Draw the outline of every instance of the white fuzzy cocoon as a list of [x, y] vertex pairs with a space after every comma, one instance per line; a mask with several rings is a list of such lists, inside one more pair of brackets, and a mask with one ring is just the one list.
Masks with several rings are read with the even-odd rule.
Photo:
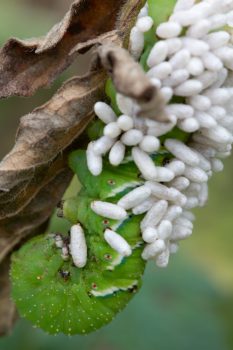
[[130, 256], [132, 253], [131, 247], [130, 246], [122, 236], [115, 232], [109, 229], [106, 229], [104, 233], [104, 237], [107, 243], [122, 256]]
[[145, 185], [134, 189], [134, 190], [131, 191], [119, 200], [117, 204], [126, 210], [128, 210], [140, 204], [148, 198], [149, 198], [151, 194], [151, 190], [147, 187]]
[[115, 220], [122, 220], [126, 218], [127, 216], [127, 212], [121, 207], [115, 204], [109, 203], [110, 202], [97, 201], [93, 201], [91, 204], [91, 209], [97, 214], [103, 217]]
[[145, 260], [149, 260], [155, 258], [158, 254], [163, 252], [166, 248], [166, 246], [163, 240], [162, 240], [159, 239], [154, 242], [150, 244], [146, 245], [142, 254], [142, 258]]
[[93, 175], [96, 176], [100, 175], [102, 171], [103, 165], [102, 159], [101, 155], [96, 154], [93, 149], [93, 143], [89, 143], [86, 154], [87, 154], [87, 162], [88, 168]]
[[157, 175], [157, 171], [153, 161], [150, 157], [149, 155], [148, 155], [138, 147], [134, 147], [132, 150], [132, 153], [133, 159], [138, 168], [141, 172], [144, 178], [149, 180], [150, 179], [155, 179]]
[[164, 200], [161, 200], [153, 205], [152, 207], [147, 213], [141, 222], [141, 227], [142, 231], [148, 227], [155, 227], [161, 220], [165, 214], [168, 207], [168, 203]]
[[109, 105], [103, 102], [97, 102], [94, 107], [95, 114], [99, 117], [99, 119], [103, 121], [106, 124], [113, 122], [116, 120], [116, 115], [115, 113]]
[[86, 265], [87, 259], [87, 248], [84, 231], [83, 230], [80, 224], [79, 224], [72, 226], [70, 232], [70, 244], [69, 249], [70, 247], [70, 253], [72, 257], [72, 259], [74, 263], [78, 268], [82, 268]]
[[156, 228], [152, 227], [146, 227], [142, 234], [143, 240], [148, 243], [152, 243], [156, 241], [159, 237], [158, 236], [158, 230]]

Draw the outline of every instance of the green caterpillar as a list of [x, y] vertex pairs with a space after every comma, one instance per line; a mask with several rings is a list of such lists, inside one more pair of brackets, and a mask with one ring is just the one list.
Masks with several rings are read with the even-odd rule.
[[[67, 200], [64, 204], [64, 216], [73, 224], [80, 222], [84, 228], [88, 247], [88, 263], [83, 269], [79, 269], [73, 265], [72, 260], [64, 261], [59, 250], [57, 249], [53, 235], [42, 235], [31, 240], [13, 255], [12, 262], [11, 276], [13, 281], [13, 290], [12, 295], [17, 305], [20, 314], [30, 320], [37, 326], [52, 334], [62, 332], [66, 334], [85, 334], [93, 331], [110, 322], [119, 311], [123, 309], [141, 285], [141, 280], [146, 263], [141, 258], [143, 243], [140, 231], [140, 223], [142, 219], [142, 215], [135, 216], [131, 214], [122, 222], [106, 219], [95, 214], [90, 208], [90, 203], [95, 199], [105, 200], [114, 203], [131, 189], [141, 184], [140, 173], [132, 162], [121, 165], [116, 169], [106, 161], [102, 174], [96, 177], [92, 175], [87, 168], [85, 151], [76, 151], [70, 155], [70, 164], [73, 170], [78, 176], [83, 188], [77, 197]], [[107, 227], [112, 228], [124, 237], [132, 248], [133, 252], [131, 256], [123, 258], [104, 241], [103, 232]], [[155, 163], [160, 164], [166, 158], [167, 154], [156, 155]]]
[[[190, 210], [198, 206], [204, 206], [208, 198], [208, 180], [214, 172], [222, 171], [223, 165], [220, 159], [230, 155], [233, 129], [232, 106], [228, 105], [233, 95], [232, 89], [224, 85], [229, 71], [233, 70], [232, 63], [233, 52], [230, 42], [230, 34], [222, 26], [222, 20], [217, 25], [212, 16], [219, 13], [223, 14], [224, 21], [228, 22], [227, 11], [233, 9], [233, 5], [227, 1], [207, 2], [203, 1], [189, 2], [182, 0], [148, 0], [148, 7], [143, 7], [136, 25], [131, 31], [130, 50], [133, 57], [139, 60], [151, 82], [157, 86], [165, 104], [165, 121], [148, 119], [147, 109], [117, 92], [110, 79], [106, 85], [106, 93], [110, 100], [112, 108], [104, 102], [97, 102], [94, 109], [98, 118], [88, 127], [89, 144], [87, 150], [79, 150], [70, 154], [69, 165], [80, 181], [82, 188], [77, 196], [65, 201], [63, 205], [63, 215], [70, 223], [70, 235], [47, 234], [36, 237], [27, 243], [17, 252], [13, 254], [11, 271], [12, 283], [12, 295], [21, 315], [49, 333], [84, 334], [94, 331], [109, 323], [141, 287], [146, 261], [153, 259], [160, 268], [168, 265], [170, 255], [178, 250], [178, 242], [192, 235], [194, 215]], [[176, 6], [172, 17], [166, 22], [175, 4]], [[140, 118], [137, 112], [140, 106], [140, 113], [146, 118]]]

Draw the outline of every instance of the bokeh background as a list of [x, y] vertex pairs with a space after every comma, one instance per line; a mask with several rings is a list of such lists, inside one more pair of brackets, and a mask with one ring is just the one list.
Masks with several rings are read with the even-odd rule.
[[[181, 244], [180, 254], [172, 258], [169, 267], [165, 270], [160, 270], [152, 264], [148, 265], [144, 279], [144, 286], [125, 311], [119, 315], [113, 323], [92, 335], [83, 337], [79, 336], [70, 338], [62, 335], [51, 337], [40, 331], [35, 329], [27, 322], [22, 320], [18, 321], [11, 335], [0, 339], [0, 350], [71, 350], [75, 349], [90, 350], [171, 350], [233, 350], [233, 198], [233, 163], [233, 157], [225, 162], [225, 172], [216, 175], [211, 181], [208, 207], [196, 211], [197, 217], [193, 236]], [[0, 46], [11, 36], [23, 38], [43, 35], [55, 23], [59, 20], [70, 4], [72, 0], [0, 0]], [[87, 69], [86, 58], [82, 57], [57, 80], [50, 89], [41, 90], [34, 96], [30, 98], [21, 98], [15, 97], [0, 101], [0, 159], [8, 152], [13, 144], [19, 118], [47, 100], [61, 84], [63, 80], [75, 74], [80, 74]], [[53, 219], [52, 225], [60, 228], [61, 223], [57, 219]]]

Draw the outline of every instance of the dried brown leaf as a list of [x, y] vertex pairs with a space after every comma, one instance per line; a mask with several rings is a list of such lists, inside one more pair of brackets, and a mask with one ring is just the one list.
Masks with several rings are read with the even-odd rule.
[[[134, 16], [136, 15], [136, 10], [146, 1], [140, 0], [80, 0], [76, 0], [61, 22], [55, 25], [45, 37], [26, 40], [21, 40], [13, 38], [8, 41], [0, 51], [0, 97], [5, 97], [13, 95], [30, 96], [40, 87], [45, 87], [51, 84], [57, 76], [69, 66], [76, 57], [78, 51], [84, 51], [100, 41], [101, 36], [118, 28], [122, 38], [126, 38]], [[81, 46], [74, 51], [73, 49], [79, 44]], [[70, 54], [71, 50], [74, 53]]]
[[[0, 219], [13, 216], [23, 209], [46, 181], [55, 170], [52, 161], [78, 137], [93, 117], [93, 105], [99, 99], [103, 98], [103, 90], [105, 79], [105, 74], [100, 70], [97, 72], [93, 72], [81, 78], [74, 78], [67, 82], [55, 95], [49, 102], [21, 119], [15, 146], [12, 150], [3, 160], [0, 164]], [[59, 168], [59, 159], [55, 162], [55, 167]]]
[[17, 316], [16, 310], [15, 306], [10, 297], [10, 291], [9, 270], [9, 259], [6, 259], [4, 263], [0, 265], [0, 336], [3, 335], [8, 334], [12, 327]]
[[53, 175], [48, 183], [42, 187], [38, 193], [37, 193], [23, 210], [12, 218], [8, 218], [0, 220], [0, 264], [13, 248], [30, 235], [37, 233], [42, 233], [41, 228], [47, 221], [51, 215], [54, 207], [56, 206], [62, 196], [68, 185], [72, 175], [66, 165], [66, 158], [63, 162], [63, 167], [60, 167], [59, 171]]

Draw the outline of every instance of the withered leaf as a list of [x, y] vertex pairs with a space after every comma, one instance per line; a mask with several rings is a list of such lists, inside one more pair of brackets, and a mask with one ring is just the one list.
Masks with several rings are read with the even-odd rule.
[[6, 259], [3, 264], [0, 265], [0, 336], [7, 334], [11, 329], [17, 316], [16, 309], [14, 304], [10, 297], [10, 290], [9, 269], [9, 259]]
[[[77, 52], [82, 50], [82, 52], [99, 42], [99, 37], [104, 34], [112, 31], [118, 29], [123, 39], [127, 36], [131, 23], [137, 12], [135, 11], [146, 1], [140, 0], [80, 0], [76, 0], [61, 22], [55, 25], [45, 37], [26, 40], [21, 40], [13, 38], [8, 41], [3, 47], [0, 52], [0, 97], [5, 97], [13, 95], [28, 96], [32, 95], [38, 88], [47, 86], [51, 84], [57, 76], [69, 66], [77, 56]], [[70, 54], [70, 53], [77, 44], [81, 46]]]
[[50, 101], [22, 118], [20, 124], [15, 145], [11, 152], [4, 158], [0, 164], [0, 219], [2, 218], [14, 216], [28, 204], [33, 196], [37, 193], [44, 181], [55, 171], [52, 165], [52, 161], [78, 137], [93, 117], [93, 105], [99, 99], [103, 98], [103, 88], [106, 77], [104, 72], [99, 70], [81, 78], [74, 78], [68, 81], [55, 95]]
[[47, 221], [51, 215], [54, 208], [59, 201], [67, 187], [72, 176], [71, 172], [66, 165], [66, 158], [63, 161], [63, 168], [60, 164], [60, 169], [52, 177], [50, 174], [50, 181], [46, 184], [44, 184], [38, 192], [23, 210], [12, 218], [8, 218], [0, 220], [0, 264], [11, 250], [23, 240], [27, 238], [27, 237], [36, 233], [43, 233], [42, 227]]

